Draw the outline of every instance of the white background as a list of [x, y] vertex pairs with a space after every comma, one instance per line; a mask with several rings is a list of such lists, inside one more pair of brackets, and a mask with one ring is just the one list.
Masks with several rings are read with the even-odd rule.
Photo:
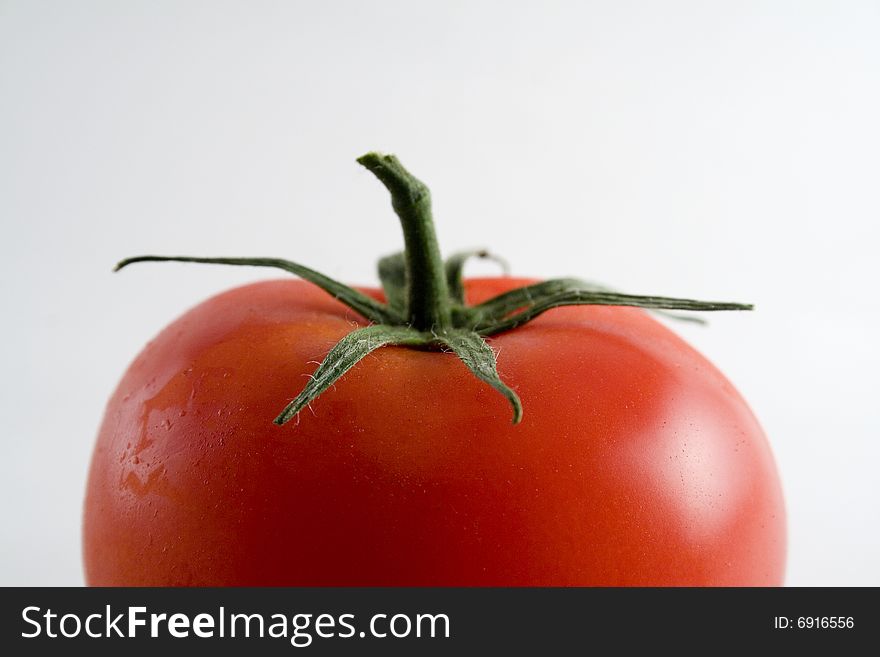
[[446, 251], [483, 244], [506, 256], [520, 275], [579, 275], [632, 292], [753, 301], [758, 312], [711, 317], [711, 327], [674, 326], [721, 367], [750, 401], [768, 433], [784, 481], [790, 528], [789, 585], [880, 585], [880, 457], [877, 227], [880, 211], [880, 6], [877, 2], [402, 2], [57, 2], [0, 0], [0, 218], [2, 222], [0, 423], [2, 439], [0, 585], [81, 584], [80, 515], [88, 458], [105, 403], [122, 371], [146, 341], [184, 310], [211, 294], [272, 272], [179, 265], [143, 265], [113, 276], [109, 269], [121, 257], [150, 252], [204, 255], [274, 255], [299, 261], [351, 282], [372, 283], [375, 258], [399, 248], [402, 240], [385, 191], [353, 159], [371, 148], [394, 152], [433, 188], [440, 239]]

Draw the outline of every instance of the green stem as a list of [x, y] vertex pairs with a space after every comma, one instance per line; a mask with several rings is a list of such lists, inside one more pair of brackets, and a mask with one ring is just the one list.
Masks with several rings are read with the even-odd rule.
[[430, 193], [426, 185], [410, 174], [393, 155], [386, 155], [370, 152], [356, 160], [375, 175], [391, 193], [393, 207], [400, 220], [404, 235], [405, 247], [407, 291], [407, 314], [411, 326], [420, 331], [443, 331], [452, 326], [451, 302], [443, 264], [438, 245], [432, 218]]
[[203, 257], [177, 256], [161, 256], [148, 255], [124, 259], [115, 266], [114, 271], [118, 271], [134, 263], [145, 262], [181, 262], [279, 268], [294, 274], [316, 285], [372, 322], [383, 324], [399, 324], [404, 319], [388, 307], [366, 295], [321, 273], [294, 262], [276, 258]]
[[445, 262], [445, 267], [448, 287], [450, 296], [456, 303], [465, 304], [465, 299], [463, 277], [464, 266], [466, 262], [472, 258], [478, 258], [490, 260], [496, 262], [502, 269], [505, 275], [509, 275], [510, 269], [508, 263], [502, 258], [491, 253], [484, 249], [480, 249], [456, 253], [448, 257]]
[[504, 394], [513, 409], [513, 423], [520, 422], [524, 413], [517, 393], [499, 377], [495, 354], [484, 337], [514, 329], [557, 307], [579, 305], [631, 306], [642, 308], [703, 311], [750, 310], [753, 306], [746, 304], [621, 294], [600, 286], [569, 278], [549, 280], [509, 290], [474, 306], [465, 305], [462, 275], [465, 262], [471, 257], [488, 257], [484, 250], [453, 255], [445, 265], [441, 259], [432, 219], [430, 193], [427, 187], [407, 171], [394, 156], [372, 152], [357, 160], [378, 178], [390, 192], [394, 209], [402, 225], [406, 251], [381, 259], [378, 271], [388, 303], [382, 303], [359, 291], [295, 262], [274, 258], [247, 258], [168, 256], [141, 256], [121, 261], [115, 269], [121, 269], [133, 263], [148, 261], [170, 261], [280, 268], [313, 283], [368, 320], [371, 325], [356, 329], [343, 338], [330, 350], [305, 387], [274, 421], [280, 425], [294, 417], [369, 353], [386, 345], [396, 345], [418, 349], [451, 349], [477, 378]]

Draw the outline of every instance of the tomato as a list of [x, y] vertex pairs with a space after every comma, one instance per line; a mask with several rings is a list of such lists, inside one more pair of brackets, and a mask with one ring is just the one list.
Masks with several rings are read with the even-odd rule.
[[483, 251], [463, 253], [442, 261], [434, 232], [428, 189], [392, 156], [369, 153], [358, 160], [387, 187], [402, 225], [406, 250], [378, 263], [383, 290], [356, 290], [299, 264], [272, 258], [210, 258], [139, 256], [118, 264], [165, 260], [281, 268], [306, 280], [266, 281], [232, 290], [198, 305], [160, 333], [132, 363], [109, 402], [93, 456], [84, 511], [85, 568], [88, 584], [238, 586], [781, 585], [785, 558], [784, 506], [773, 459], [759, 424], [735, 389], [707, 360], [642, 309], [748, 310], [745, 304], [622, 294], [572, 278], [535, 282], [505, 277], [463, 281], [463, 263]]
[[[774, 464], [764, 434], [743, 400], [717, 368], [641, 309], [593, 306], [556, 308], [523, 327], [492, 338], [500, 372], [514, 385], [526, 409], [521, 425], [511, 425], [506, 400], [474, 377], [453, 354], [389, 347], [371, 353], [294, 421], [279, 427], [268, 421], [336, 341], [363, 319], [307, 282], [266, 281], [226, 292], [196, 307], [164, 330], [134, 361], [109, 403], [92, 462], [85, 512], [85, 566], [90, 585], [464, 585], [779, 585], [783, 579], [785, 539], [783, 502]], [[527, 282], [502, 278], [468, 281], [468, 299], [474, 303]]]

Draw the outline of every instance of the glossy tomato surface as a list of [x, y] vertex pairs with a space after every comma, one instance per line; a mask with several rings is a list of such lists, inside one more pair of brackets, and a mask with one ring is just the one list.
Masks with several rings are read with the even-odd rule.
[[[164, 330], [133, 362], [108, 405], [93, 457], [85, 502], [84, 552], [89, 585], [780, 585], [786, 551], [783, 501], [774, 462], [761, 428], [740, 395], [714, 366], [643, 310], [615, 307], [573, 307], [551, 310], [530, 324], [492, 338], [501, 376], [520, 394], [525, 412], [522, 424], [513, 426], [508, 403], [451, 354], [392, 347], [374, 351], [288, 425], [276, 426], [271, 421], [298, 392], [330, 347], [364, 320], [309, 283], [287, 280], [258, 283], [226, 292], [194, 308]], [[471, 280], [466, 286], [473, 304], [528, 281], [504, 278]]]

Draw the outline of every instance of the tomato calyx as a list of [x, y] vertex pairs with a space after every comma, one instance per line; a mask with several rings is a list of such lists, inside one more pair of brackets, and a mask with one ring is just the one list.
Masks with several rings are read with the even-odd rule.
[[[381, 181], [391, 194], [393, 210], [399, 217], [404, 236], [405, 250], [379, 260], [378, 271], [386, 299], [384, 304], [355, 289], [298, 263], [276, 258], [161, 256], [139, 256], [119, 261], [114, 272], [136, 262], [165, 261], [267, 267], [282, 269], [314, 284], [370, 321], [371, 325], [351, 331], [330, 350], [305, 387], [273, 421], [280, 426], [288, 422], [370, 352], [391, 345], [453, 352], [480, 379], [505, 396], [513, 409], [513, 424], [521, 422], [523, 411], [519, 396], [498, 376], [495, 354], [485, 338], [522, 326], [547, 311], [565, 305], [605, 305], [638, 307], [661, 312], [668, 310], [703, 311], [752, 310], [750, 304], [624, 294], [596, 284], [573, 278], [553, 279], [517, 288], [470, 307], [465, 303], [462, 273], [465, 263], [472, 258], [485, 258], [499, 262], [507, 273], [506, 262], [484, 250], [462, 252], [442, 261], [434, 230], [429, 188], [406, 170], [395, 156], [371, 152], [356, 160]], [[673, 315], [680, 320], [692, 318]]]

